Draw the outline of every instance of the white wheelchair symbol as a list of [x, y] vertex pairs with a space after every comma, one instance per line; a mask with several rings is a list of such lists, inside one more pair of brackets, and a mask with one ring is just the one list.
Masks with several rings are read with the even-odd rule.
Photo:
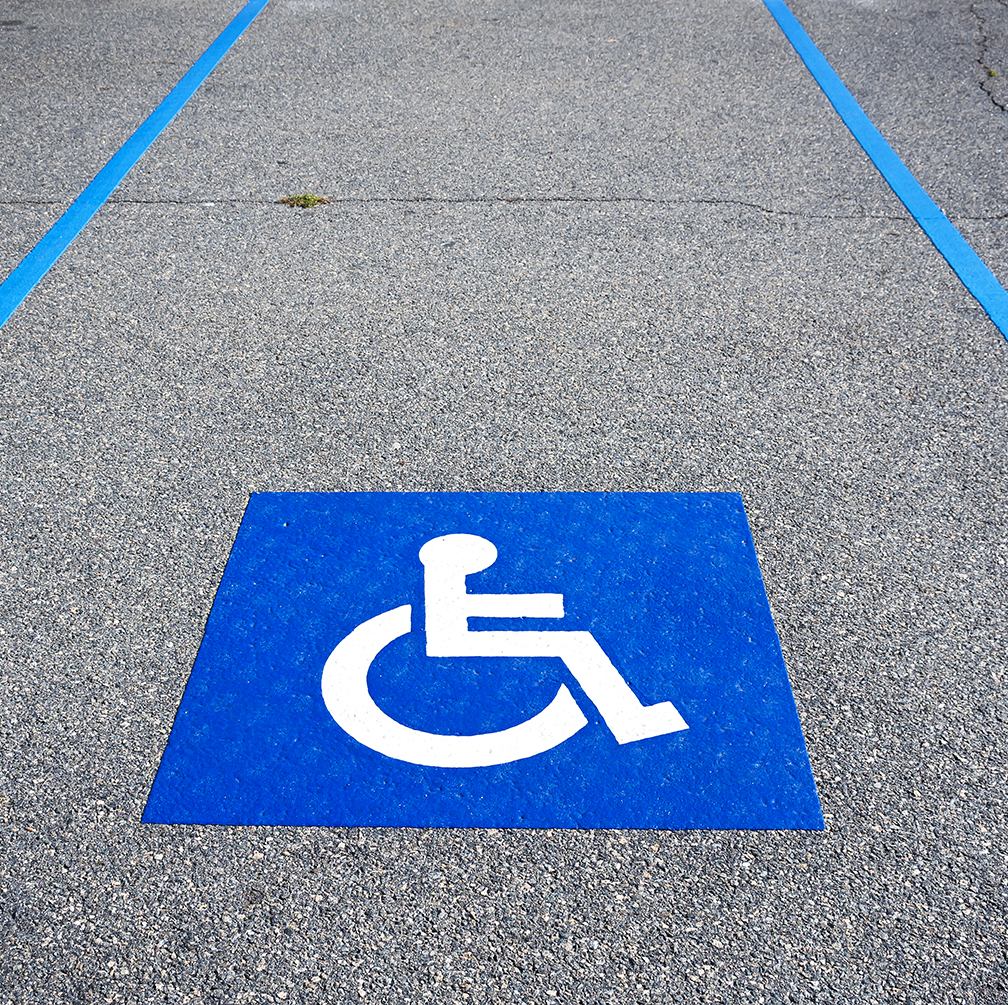
[[[468, 534], [451, 534], [428, 541], [418, 552], [424, 567], [427, 649], [429, 657], [560, 657], [596, 708], [620, 745], [689, 728], [670, 701], [644, 707], [589, 631], [469, 631], [467, 618], [563, 618], [563, 594], [467, 594], [465, 576], [486, 569], [496, 561], [497, 549], [488, 539]], [[587, 724], [587, 720], [565, 684], [546, 708], [527, 720], [508, 729], [474, 735], [443, 735], [410, 728], [390, 717], [375, 704], [366, 685], [369, 667], [382, 649], [411, 630], [411, 605], [402, 605], [363, 622], [338, 644], [324, 664], [321, 687], [325, 704], [336, 723], [355, 740], [388, 757], [425, 766], [464, 768], [496, 765], [534, 756], [563, 743]]]

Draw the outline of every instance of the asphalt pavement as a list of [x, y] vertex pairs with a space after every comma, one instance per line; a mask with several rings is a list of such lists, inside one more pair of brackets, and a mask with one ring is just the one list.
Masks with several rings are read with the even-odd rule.
[[[852, 139], [762, 3], [359, 3], [354, 0], [273, 0], [0, 333], [0, 683], [4, 696], [0, 735], [0, 1000], [15, 1002], [610, 1001], [614, 1002], [1008, 1002], [1005, 562], [1008, 557], [1008, 345]], [[823, 832], [291, 828], [142, 825], [139, 820], [250, 492], [275, 491], [732, 491], [743, 495], [827, 825]], [[8, 2], [0, 11], [0, 276], [11, 270], [238, 11], [236, 3]], [[793, 0], [794, 13], [895, 150], [1002, 282], [1008, 281], [1008, 5], [998, 0]], [[276, 202], [309, 189], [332, 200], [308, 211]]]

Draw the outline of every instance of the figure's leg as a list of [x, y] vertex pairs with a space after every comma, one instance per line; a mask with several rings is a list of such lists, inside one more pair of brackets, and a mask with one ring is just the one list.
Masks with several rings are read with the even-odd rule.
[[588, 697], [595, 705], [618, 742], [622, 744], [687, 729], [688, 725], [671, 702], [662, 702], [648, 707], [642, 704], [594, 638], [589, 632], [538, 633], [540, 638], [550, 639], [551, 655], [560, 656]]
[[596, 705], [606, 724], [620, 744], [670, 733], [689, 728], [671, 701], [644, 707], [589, 631], [551, 632], [546, 631], [506, 632], [487, 631], [466, 633], [466, 655], [491, 657], [554, 657], [562, 660], [592, 702]]

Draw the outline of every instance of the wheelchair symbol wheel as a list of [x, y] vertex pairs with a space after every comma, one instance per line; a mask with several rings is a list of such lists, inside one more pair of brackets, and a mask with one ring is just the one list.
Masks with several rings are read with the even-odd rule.
[[[621, 744], [689, 728], [670, 701], [644, 707], [589, 632], [577, 631], [468, 631], [467, 617], [563, 617], [562, 594], [468, 594], [465, 585], [465, 575], [481, 571], [495, 562], [498, 549], [487, 539], [467, 534], [450, 534], [431, 540], [421, 548], [419, 557], [425, 568], [427, 655], [435, 657], [560, 657]], [[438, 735], [406, 726], [380, 710], [367, 687], [368, 670], [383, 648], [411, 631], [412, 606], [404, 605], [377, 615], [357, 627], [337, 645], [325, 663], [321, 684], [324, 703], [337, 724], [355, 740], [388, 757], [426, 766], [464, 768], [496, 765], [534, 756], [561, 744], [587, 725], [587, 720], [568, 688], [562, 684], [553, 700], [536, 715], [508, 729], [473, 735]]]

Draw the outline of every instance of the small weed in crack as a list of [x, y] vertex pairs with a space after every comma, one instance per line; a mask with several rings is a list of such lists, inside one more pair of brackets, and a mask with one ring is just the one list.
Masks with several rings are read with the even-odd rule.
[[278, 200], [278, 203], [293, 207], [302, 209], [313, 208], [319, 205], [328, 204], [330, 200], [312, 193], [305, 193], [288, 196]]

